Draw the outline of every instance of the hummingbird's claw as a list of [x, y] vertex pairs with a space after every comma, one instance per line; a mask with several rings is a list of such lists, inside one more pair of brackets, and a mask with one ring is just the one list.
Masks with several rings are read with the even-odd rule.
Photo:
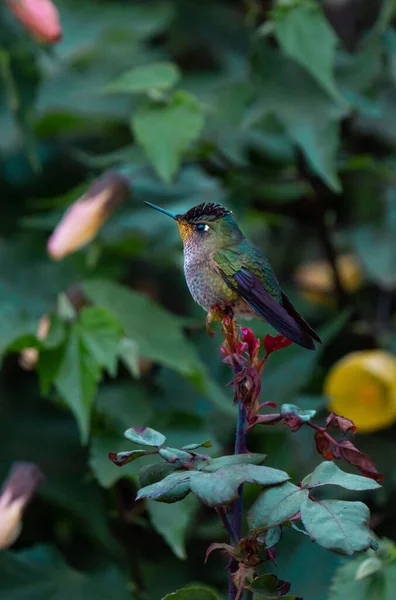
[[206, 320], [206, 329], [209, 336], [213, 338], [216, 334], [215, 333], [211, 328], [211, 323], [217, 319], [216, 313], [210, 311], [207, 313]]

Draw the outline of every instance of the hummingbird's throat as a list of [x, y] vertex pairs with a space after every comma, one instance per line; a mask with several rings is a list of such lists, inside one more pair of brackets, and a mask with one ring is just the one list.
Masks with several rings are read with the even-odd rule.
[[177, 222], [182, 240], [185, 241], [192, 236], [193, 232], [193, 228], [188, 222], [180, 220], [177, 221]]

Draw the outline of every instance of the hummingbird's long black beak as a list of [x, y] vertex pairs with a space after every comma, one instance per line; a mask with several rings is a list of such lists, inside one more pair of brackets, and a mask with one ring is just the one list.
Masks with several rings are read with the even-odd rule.
[[175, 220], [178, 220], [178, 215], [167, 210], [163, 208], [157, 206], [149, 202], [146, 202], [145, 200], [145, 204], [154, 209], [160, 212], [161, 212]]

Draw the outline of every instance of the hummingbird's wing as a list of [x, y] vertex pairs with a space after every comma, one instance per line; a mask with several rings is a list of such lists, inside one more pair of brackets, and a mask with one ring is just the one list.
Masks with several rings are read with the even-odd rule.
[[266, 321], [280, 333], [299, 345], [314, 350], [313, 338], [320, 342], [320, 338], [298, 312], [287, 297], [281, 290], [276, 277], [268, 261], [261, 256], [251, 256], [231, 250], [219, 250], [214, 253], [213, 258], [215, 265], [215, 269], [222, 277], [229, 287], [238, 293], [258, 316]]

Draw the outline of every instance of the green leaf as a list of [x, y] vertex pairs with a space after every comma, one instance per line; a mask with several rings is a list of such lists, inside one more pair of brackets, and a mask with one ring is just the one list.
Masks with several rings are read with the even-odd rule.
[[334, 77], [334, 71], [336, 55], [337, 38], [332, 28], [324, 15], [320, 6], [309, 1], [297, 4], [274, 11], [274, 32], [284, 53], [307, 70], [329, 94], [339, 100], [339, 95]]
[[132, 118], [132, 127], [138, 143], [143, 147], [149, 159], [160, 176], [165, 182], [170, 183], [180, 164], [184, 152], [199, 135], [204, 123], [201, 107], [195, 98], [187, 92], [175, 92], [168, 103], [160, 103], [144, 102]]
[[121, 338], [121, 326], [111, 313], [106, 309], [99, 307], [90, 307], [88, 308], [83, 308], [79, 315], [79, 328], [80, 336], [92, 356], [98, 364], [107, 369], [111, 376], [115, 376], [116, 372], [117, 360]]
[[75, 416], [80, 430], [80, 434], [82, 443], [86, 444], [88, 440], [90, 420], [93, 402], [101, 372], [99, 366], [88, 351], [83, 341], [80, 336], [78, 325], [74, 323], [71, 327], [61, 365], [55, 379], [55, 386]]
[[71, 600], [86, 600], [93, 597], [97, 600], [107, 600], [111, 598], [115, 600], [132, 600], [128, 587], [128, 577], [112, 566], [107, 566], [91, 573], [78, 571], [66, 564], [60, 554], [52, 548], [41, 546], [36, 546], [27, 550], [15, 552], [3, 551], [0, 555], [0, 579], [4, 600], [18, 600], [30, 598], [36, 598], [42, 600]]
[[396, 557], [394, 544], [385, 539], [380, 540], [379, 549], [377, 553], [371, 550], [361, 555], [349, 560], [337, 569], [330, 588], [329, 600], [343, 600], [347, 597], [362, 600], [393, 600], [396, 581]]
[[249, 590], [253, 591], [255, 596], [262, 597], [269, 599], [276, 599], [282, 596], [282, 591], [278, 589], [280, 583], [278, 579], [275, 575], [267, 573], [261, 576], [255, 578], [252, 582], [248, 587]]
[[209, 472], [213, 472], [217, 471], [221, 468], [226, 466], [247, 465], [258, 465], [262, 464], [265, 460], [267, 456], [266, 454], [252, 453], [250, 454], [244, 454], [224, 456], [217, 458], [211, 460], [210, 463], [201, 468], [202, 471]]
[[202, 587], [190, 587], [181, 589], [173, 593], [168, 594], [161, 600], [219, 600], [219, 597], [212, 591], [206, 588]]
[[195, 450], [202, 447], [207, 448], [213, 447], [212, 446], [212, 441], [210, 440], [205, 440], [204, 442], [198, 443], [194, 443], [186, 445], [181, 448], [182, 450], [191, 451]]
[[59, 346], [64, 342], [66, 335], [66, 329], [65, 324], [55, 313], [49, 314], [50, 324], [49, 329], [47, 334], [45, 338], [41, 342], [42, 347], [46, 349], [53, 349]]
[[125, 431], [124, 436], [129, 440], [137, 444], [149, 446], [153, 446], [158, 447], [162, 446], [166, 442], [166, 437], [162, 434], [148, 427], [144, 427], [140, 428], [136, 427], [135, 428], [131, 428]]
[[139, 360], [139, 347], [135, 340], [125, 337], [123, 337], [120, 342], [119, 347], [119, 356], [122, 361], [128, 369], [132, 376], [137, 379], [140, 375]]
[[156, 463], [147, 465], [140, 470], [139, 477], [139, 481], [141, 488], [145, 487], [162, 480], [163, 479], [178, 468], [177, 465], [173, 465], [165, 462]]
[[370, 548], [372, 537], [369, 530], [370, 513], [366, 505], [360, 502], [348, 502], [337, 500], [312, 501], [308, 498], [301, 504], [301, 515], [302, 521], [308, 533], [323, 547], [336, 553], [349, 555]]
[[238, 489], [241, 484], [247, 482], [254, 483], [259, 485], [268, 486], [279, 484], [287, 480], [289, 476], [285, 472], [267, 467], [249, 464], [247, 465], [231, 465], [222, 468], [213, 473], [198, 471], [191, 472], [190, 485], [191, 490], [201, 501], [210, 506], [216, 506], [231, 503], [238, 495]]
[[[112, 429], [119, 434], [120, 430], [123, 431], [129, 427], [131, 423], [137, 423], [142, 426], [147, 425], [154, 415], [154, 409], [149, 396], [145, 387], [138, 382], [132, 381], [111, 381], [100, 386], [95, 404], [95, 411], [101, 414], [107, 421], [111, 421]], [[120, 437], [120, 442], [124, 443]]]
[[282, 416], [286, 414], [291, 413], [297, 415], [301, 421], [307, 422], [313, 418], [316, 414], [316, 410], [304, 410], [297, 406], [292, 404], [282, 404], [280, 411]]
[[282, 536], [282, 531], [281, 527], [274, 527], [269, 529], [268, 529], [267, 533], [265, 537], [265, 547], [267, 548], [271, 548], [278, 544]]
[[276, 526], [283, 523], [291, 518], [300, 511], [301, 505], [308, 496], [308, 490], [301, 489], [290, 482], [287, 482], [282, 485], [264, 491], [258, 498], [251, 508], [248, 515], [248, 520], [251, 528], [258, 529], [262, 529]]
[[187, 557], [185, 545], [185, 539], [187, 530], [199, 506], [197, 500], [192, 496], [188, 496], [183, 501], [173, 504], [166, 504], [152, 501], [148, 501], [147, 506], [151, 522], [155, 530], [162, 536], [178, 558], [185, 560]]
[[106, 488], [110, 487], [119, 480], [125, 478], [129, 478], [137, 485], [139, 472], [144, 466], [153, 462], [153, 456], [141, 456], [139, 460], [125, 465], [122, 469], [110, 461], [108, 457], [109, 453], [117, 453], [125, 451], [125, 440], [117, 433], [103, 431], [92, 433], [90, 449], [89, 463], [99, 484]]
[[172, 464], [179, 464], [187, 462], [188, 463], [192, 463], [193, 459], [192, 455], [190, 453], [174, 448], [164, 447], [166, 448], [160, 448], [159, 454], [163, 459]]
[[346, 489], [359, 491], [377, 489], [381, 487], [377, 482], [369, 478], [343, 472], [334, 462], [326, 461], [320, 464], [312, 473], [305, 477], [302, 483], [302, 487], [310, 488], [319, 487], [325, 485], [334, 485], [342, 487]]
[[116, 283], [106, 280], [92, 280], [83, 282], [82, 287], [84, 292], [92, 302], [106, 309], [113, 314], [120, 323], [126, 336], [137, 343], [141, 354], [147, 358], [170, 368], [188, 378], [223, 412], [235, 416], [235, 412], [229, 399], [220, 386], [210, 378], [194, 347], [184, 335], [181, 321], [175, 316], [160, 306], [145, 295], [126, 288]]
[[374, 573], [375, 573], [382, 569], [383, 564], [379, 558], [375, 556], [372, 556], [365, 559], [360, 565], [356, 572], [355, 579], [357, 580], [362, 579], [368, 577]]
[[[346, 113], [349, 107], [344, 103], [337, 103], [301, 68], [296, 64], [284, 58], [276, 51], [268, 46], [263, 45], [260, 51], [258, 63], [258, 74], [263, 84], [262, 95], [256, 106], [252, 112], [258, 122], [270, 113], [275, 114], [286, 130], [291, 139], [300, 147], [307, 161], [314, 172], [321, 177], [330, 188], [337, 192], [341, 191], [341, 184], [337, 172], [337, 156], [339, 144], [339, 121]], [[285, 94], [285, 90], [293, 90], [293, 94]]]
[[151, 90], [167, 90], [173, 87], [177, 83], [180, 78], [181, 74], [177, 65], [169, 62], [160, 62], [139, 66], [125, 72], [113, 82], [107, 85], [104, 89], [105, 92], [116, 93], [132, 93], [147, 92]]
[[147, 498], [156, 500], [162, 502], [167, 502], [171, 503], [183, 499], [190, 491], [190, 478], [191, 472], [185, 471], [172, 473], [160, 481], [140, 489], [137, 495], [137, 499]]

